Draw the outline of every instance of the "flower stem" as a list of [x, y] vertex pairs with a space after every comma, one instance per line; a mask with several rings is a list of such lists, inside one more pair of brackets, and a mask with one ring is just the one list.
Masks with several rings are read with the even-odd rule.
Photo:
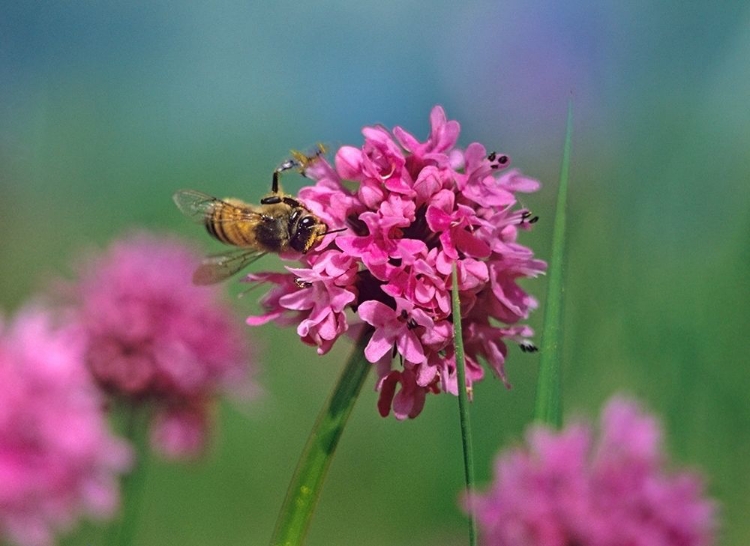
[[362, 332], [352, 353], [335, 387], [316, 420], [289, 486], [286, 497], [282, 506], [271, 541], [271, 546], [299, 546], [303, 544], [329, 467], [339, 440], [371, 365], [364, 357], [364, 350], [373, 331], [367, 326]]
[[150, 415], [150, 409], [147, 405], [139, 407], [134, 404], [129, 404], [126, 409], [124, 436], [134, 445], [135, 455], [135, 464], [130, 473], [122, 479], [122, 510], [121, 517], [110, 526], [106, 543], [111, 546], [129, 546], [133, 542], [143, 494], [149, 455], [148, 440], [148, 419]]
[[563, 333], [562, 328], [562, 315], [564, 283], [563, 264], [565, 249], [566, 205], [572, 134], [572, 104], [569, 103], [566, 129], [554, 225], [552, 254], [550, 262], [548, 286], [541, 344], [541, 355], [534, 416], [537, 421], [559, 429], [562, 424], [561, 366]]
[[472, 496], [475, 484], [474, 467], [474, 461], [467, 388], [466, 384], [465, 357], [462, 334], [461, 314], [456, 263], [452, 264], [452, 308], [456, 365], [458, 378], [458, 388], [459, 410], [462, 444], [464, 456], [464, 470], [467, 496], [469, 519], [469, 538], [471, 546], [476, 546], [476, 522], [474, 514]]

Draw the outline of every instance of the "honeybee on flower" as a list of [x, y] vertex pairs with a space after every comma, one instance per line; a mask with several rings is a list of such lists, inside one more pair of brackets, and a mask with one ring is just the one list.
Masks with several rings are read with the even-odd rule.
[[186, 189], [178, 190], [173, 196], [174, 202], [185, 215], [204, 226], [210, 235], [222, 243], [236, 247], [236, 249], [207, 257], [195, 272], [193, 278], [195, 284], [212, 284], [226, 279], [267, 253], [282, 253], [293, 250], [304, 254], [319, 243], [330, 232], [326, 224], [313, 214], [297, 199], [283, 193], [280, 187], [280, 174], [284, 171], [296, 168], [303, 170], [325, 152], [325, 148], [321, 144], [312, 156], [293, 151], [293, 158], [286, 161], [273, 172], [271, 193], [262, 199], [259, 205], [251, 205], [235, 198], [219, 199], [198, 191]]

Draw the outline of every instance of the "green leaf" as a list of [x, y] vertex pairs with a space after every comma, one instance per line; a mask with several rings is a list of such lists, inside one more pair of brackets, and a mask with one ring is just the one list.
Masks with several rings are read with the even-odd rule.
[[548, 273], [548, 286], [541, 344], [540, 372], [538, 378], [534, 418], [540, 422], [558, 428], [562, 426], [562, 416], [561, 369], [563, 330], [562, 324], [563, 310], [564, 275], [563, 266], [565, 251], [566, 205], [571, 147], [573, 118], [571, 101], [568, 107], [567, 123], [553, 232], [553, 248]]
[[320, 413], [301, 456], [284, 500], [271, 541], [271, 546], [298, 546], [304, 543], [312, 516], [337, 445], [369, 370], [373, 366], [364, 358], [364, 350], [372, 334], [372, 328], [365, 327], [332, 393]]

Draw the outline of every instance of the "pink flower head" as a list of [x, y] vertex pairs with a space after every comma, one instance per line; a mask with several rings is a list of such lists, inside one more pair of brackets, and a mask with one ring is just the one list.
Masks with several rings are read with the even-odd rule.
[[450, 297], [452, 264], [457, 266], [464, 332], [471, 332], [472, 340], [466, 346], [468, 364], [466, 389], [483, 376], [482, 360], [505, 382], [504, 366], [508, 340], [531, 346], [527, 339], [533, 332], [518, 322], [525, 320], [538, 303], [517, 284], [519, 278], [536, 276], [544, 271], [547, 264], [534, 258], [531, 250], [517, 243], [518, 231], [530, 228], [534, 218], [518, 204], [515, 193], [537, 191], [539, 183], [521, 175], [517, 170], [507, 171], [509, 160], [504, 154], [488, 153], [480, 143], [470, 144], [465, 151], [455, 147], [461, 130], [458, 122], [449, 120], [439, 105], [430, 114], [431, 131], [425, 143], [398, 126], [391, 133], [382, 127], [365, 127], [363, 147], [343, 146], [336, 154], [334, 166], [322, 158], [311, 162], [305, 173], [316, 185], [301, 189], [298, 197], [333, 230], [343, 230], [301, 257], [301, 267], [287, 267], [288, 273], [263, 273], [247, 276], [247, 282], [268, 281], [275, 285], [261, 302], [265, 313], [247, 320], [252, 326], [273, 320], [283, 324], [296, 321], [300, 338], [324, 355], [351, 325], [364, 322], [374, 331], [364, 354], [378, 371], [379, 411], [385, 417], [392, 408], [397, 419], [412, 418], [421, 412], [427, 393], [458, 392], [453, 345], [453, 320]]
[[593, 546], [707, 546], [714, 543], [715, 504], [704, 497], [700, 478], [688, 472], [670, 473], [665, 470], [660, 440], [661, 430], [656, 420], [642, 411], [635, 402], [615, 397], [606, 407], [601, 419], [598, 442], [588, 424], [576, 424], [559, 433], [540, 427], [533, 428], [527, 436], [528, 447], [515, 449], [499, 457], [495, 467], [495, 481], [486, 493], [473, 495], [472, 499], [484, 545], [567, 546], [573, 544]]
[[70, 527], [81, 514], [99, 517], [110, 517], [118, 506], [118, 474], [130, 469], [131, 453], [127, 445], [110, 434], [101, 397], [83, 363], [84, 339], [74, 328], [54, 329], [50, 315], [40, 309], [23, 311], [12, 324], [0, 325], [0, 542], [7, 538], [22, 546], [44, 546], [53, 544], [53, 534]]
[[[215, 287], [196, 287], [190, 283], [191, 274], [201, 259], [191, 250], [176, 240], [140, 234], [117, 242], [103, 255], [89, 263], [82, 269], [77, 287], [77, 316], [88, 337], [86, 362], [98, 384], [114, 396], [131, 400], [153, 402], [156, 408], [155, 424], [160, 429], [152, 434], [155, 446], [168, 456], [190, 455], [198, 453], [206, 434], [208, 404], [222, 389], [251, 390], [247, 367], [249, 356], [242, 332], [236, 327], [229, 307], [223, 304]], [[178, 428], [182, 425], [187, 429], [181, 433]], [[182, 433], [183, 441], [175, 440]]]

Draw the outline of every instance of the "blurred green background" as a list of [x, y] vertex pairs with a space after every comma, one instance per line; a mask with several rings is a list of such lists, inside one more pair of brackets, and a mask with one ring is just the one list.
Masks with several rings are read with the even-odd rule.
[[[545, 183], [542, 191], [524, 200], [543, 219], [522, 240], [547, 259], [568, 98], [574, 100], [575, 124], [571, 178], [564, 390], [566, 412], [593, 415], [612, 392], [631, 392], [664, 417], [669, 451], [680, 464], [703, 468], [711, 494], [721, 501], [722, 544], [743, 545], [750, 539], [750, 406], [748, 402], [750, 215], [750, 10], [742, 2], [685, 6], [682, 2], [481, 1], [453, 2], [154, 2], [3, 2], [0, 27], [0, 308], [11, 314], [51, 278], [69, 272], [72, 258], [137, 226], [179, 233], [210, 249], [218, 248], [178, 213], [169, 196], [182, 186], [255, 201], [268, 190], [270, 171], [294, 148], [361, 143], [360, 127], [371, 124], [400, 125], [424, 138], [432, 105], [440, 103], [462, 126], [461, 145], [476, 141], [511, 155], [516, 166]], [[323, 359], [296, 339], [295, 331], [268, 327], [249, 332], [264, 349], [259, 364], [264, 397], [245, 408], [223, 403], [213, 449], [206, 461], [190, 464], [155, 463], [150, 469], [137, 545], [266, 544], [290, 476], [311, 425], [348, 353], [344, 342]], [[419, 419], [401, 423], [377, 416], [371, 377], [342, 440], [311, 529], [309, 545], [465, 545], [465, 521], [455, 505], [463, 476], [456, 399], [432, 396]], [[532, 412], [538, 357], [513, 348], [507, 362], [512, 391], [491, 379], [477, 386], [473, 409], [478, 477], [485, 484], [498, 448], [518, 442]], [[524, 285], [541, 299], [547, 286], [543, 277]], [[255, 308], [247, 298], [237, 301], [238, 317]], [[285, 189], [294, 192], [305, 181], [288, 175]], [[269, 257], [254, 269], [281, 267]], [[94, 542], [97, 533], [88, 527], [82, 543]], [[539, 328], [541, 311], [531, 321]]]

